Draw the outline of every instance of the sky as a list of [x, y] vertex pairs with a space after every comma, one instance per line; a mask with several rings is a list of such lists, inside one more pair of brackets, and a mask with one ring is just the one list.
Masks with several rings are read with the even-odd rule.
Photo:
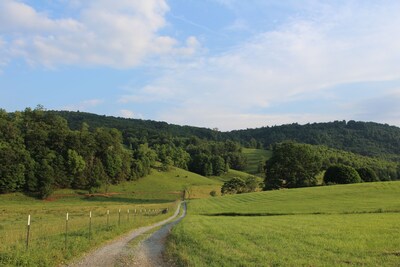
[[164, 121], [170, 123], [228, 130], [278, 125], [297, 122], [301, 124], [339, 120], [371, 121], [400, 126], [400, 0], [245, 0], [18, 0], [0, 0], [0, 107], [10, 112], [40, 105], [50, 110], [84, 111], [103, 115]]

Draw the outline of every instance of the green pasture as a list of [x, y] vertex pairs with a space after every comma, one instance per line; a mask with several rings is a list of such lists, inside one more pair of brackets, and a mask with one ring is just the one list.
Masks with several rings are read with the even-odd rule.
[[263, 179], [264, 177], [264, 173], [259, 171], [260, 162], [261, 164], [265, 165], [266, 160], [268, 160], [272, 155], [272, 151], [260, 149], [257, 149], [243, 148], [242, 152], [246, 155], [247, 161], [247, 166], [244, 172], [262, 177]]
[[221, 213], [230, 214], [234, 213], [266, 215], [302, 214], [335, 213], [385, 212], [390, 211], [400, 212], [400, 181], [382, 182], [344, 185], [326, 186], [268, 191], [220, 197], [191, 201], [190, 206], [190, 214], [214, 214]]
[[400, 255], [399, 213], [383, 213], [379, 214], [316, 215], [275, 216], [265, 217], [214, 217], [194, 215], [190, 216], [181, 222], [174, 230], [169, 242], [169, 254], [177, 260], [177, 266], [398, 266]]
[[[115, 186], [110, 186], [107, 190], [101, 187], [94, 195], [82, 190], [57, 190], [48, 200], [41, 200], [18, 193], [12, 194], [0, 195], [0, 266], [53, 266], [72, 259], [101, 244], [133, 229], [159, 221], [171, 216], [176, 207], [176, 200], [182, 199], [183, 191], [187, 192], [186, 197], [194, 198], [209, 197], [210, 190], [219, 190], [222, 183], [178, 168], [174, 168], [167, 172], [162, 172], [154, 169], [150, 175], [133, 182], [128, 182]], [[25, 244], [26, 240], [27, 220], [29, 213], [31, 217], [30, 248], [26, 250]], [[66, 212], [69, 213], [67, 248], [65, 248]], [[92, 212], [92, 233], [91, 240], [89, 240], [89, 212]], [[170, 209], [166, 215], [159, 212], [166, 208]], [[107, 220], [107, 211], [109, 211], [108, 224]]]
[[178, 266], [397, 266], [400, 261], [400, 182], [382, 182], [376, 183], [319, 187], [274, 191], [245, 194], [190, 201], [187, 217], [173, 231], [168, 241], [168, 256], [175, 260]]
[[218, 181], [225, 182], [231, 180], [231, 179], [236, 177], [245, 180], [250, 176], [252, 176], [251, 174], [244, 172], [231, 169], [229, 169], [228, 172], [225, 173], [220, 176], [211, 176], [211, 178]]

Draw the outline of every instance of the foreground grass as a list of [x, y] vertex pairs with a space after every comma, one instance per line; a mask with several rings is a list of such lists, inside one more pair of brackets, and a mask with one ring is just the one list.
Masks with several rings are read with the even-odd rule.
[[[16, 218], [13, 220], [1, 220], [3, 228], [0, 234], [0, 266], [54, 266], [72, 259], [102, 244], [106, 241], [112, 239], [136, 228], [148, 225], [166, 219], [172, 215], [176, 207], [176, 203], [165, 203], [142, 206], [126, 206], [118, 205], [121, 207], [121, 217], [116, 206], [107, 206], [110, 211], [108, 222], [106, 212], [99, 207], [92, 207], [92, 220], [91, 229], [89, 233], [89, 211], [84, 211], [89, 208], [69, 206], [69, 214], [67, 243], [65, 243], [65, 234], [66, 230], [65, 213], [57, 209], [52, 209], [42, 210], [42, 214], [38, 211], [32, 215], [31, 228], [28, 250], [26, 247], [26, 220], [23, 222]], [[169, 212], [166, 214], [159, 213], [161, 208], [168, 208]], [[127, 214], [127, 208], [130, 208], [131, 213]], [[135, 208], [137, 212], [134, 213]]]
[[190, 216], [174, 229], [172, 237], [169, 241], [169, 253], [176, 259], [179, 266], [336, 266], [347, 266], [351, 265], [364, 266], [398, 266], [400, 258], [400, 241], [399, 228], [400, 214], [359, 214], [337, 215], [309, 215], [258, 217], [221, 217], [215, 218], [203, 216]]
[[[15, 194], [0, 195], [0, 266], [54, 266], [74, 258], [102, 244], [107, 241], [136, 228], [154, 223], [172, 215], [176, 205], [175, 201], [182, 198], [182, 193], [185, 188], [190, 190], [192, 198], [208, 197], [211, 190], [220, 188], [220, 182], [179, 169], [175, 168], [166, 173], [153, 170], [152, 174], [135, 182], [125, 183], [108, 188], [108, 194], [101, 194], [106, 189], [100, 189], [98, 194], [88, 196], [86, 191], [78, 190], [59, 190], [46, 201], [36, 199], [19, 193]], [[31, 228], [29, 249], [27, 251], [25, 245], [28, 213], [31, 215]], [[69, 215], [67, 248], [65, 248], [65, 218], [67, 211]], [[89, 241], [89, 212], [92, 212], [92, 234]], [[159, 210], [169, 208], [169, 214], [159, 214]], [[110, 215], [107, 222], [107, 209]], [[118, 215], [121, 209], [121, 216]]]
[[255, 193], [192, 201], [189, 205], [187, 218], [174, 229], [168, 243], [168, 256], [176, 260], [178, 266], [380, 266], [397, 266], [400, 261], [400, 182], [388, 182], [338, 186], [308, 188]]

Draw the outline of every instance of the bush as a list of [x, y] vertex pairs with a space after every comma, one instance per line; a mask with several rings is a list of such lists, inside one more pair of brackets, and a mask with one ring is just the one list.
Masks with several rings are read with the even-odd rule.
[[222, 195], [227, 194], [233, 194], [242, 193], [246, 191], [246, 184], [244, 180], [243, 180], [239, 178], [235, 177], [230, 180], [224, 183], [221, 189], [221, 193]]
[[354, 168], [349, 166], [343, 165], [333, 165], [335, 166], [330, 166], [325, 173], [324, 178], [324, 183], [327, 184], [343, 184], [360, 183], [361, 181], [360, 175], [358, 173]]
[[214, 197], [218, 195], [217, 194], [215, 190], [213, 190], [210, 192], [210, 196]]
[[360, 176], [362, 180], [362, 181], [367, 182], [374, 182], [379, 181], [379, 179], [377, 175], [374, 170], [368, 167], [363, 167], [365, 168], [361, 168], [357, 169], [357, 171]]

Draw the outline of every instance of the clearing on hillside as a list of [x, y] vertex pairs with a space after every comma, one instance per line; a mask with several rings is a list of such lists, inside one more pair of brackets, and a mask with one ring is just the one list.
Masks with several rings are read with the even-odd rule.
[[268, 150], [261, 149], [257, 149], [243, 148], [242, 152], [246, 155], [247, 161], [247, 166], [244, 171], [244, 172], [258, 176], [264, 178], [265, 175], [262, 169], [265, 164], [266, 160], [267, 160], [272, 156], [272, 152]]

